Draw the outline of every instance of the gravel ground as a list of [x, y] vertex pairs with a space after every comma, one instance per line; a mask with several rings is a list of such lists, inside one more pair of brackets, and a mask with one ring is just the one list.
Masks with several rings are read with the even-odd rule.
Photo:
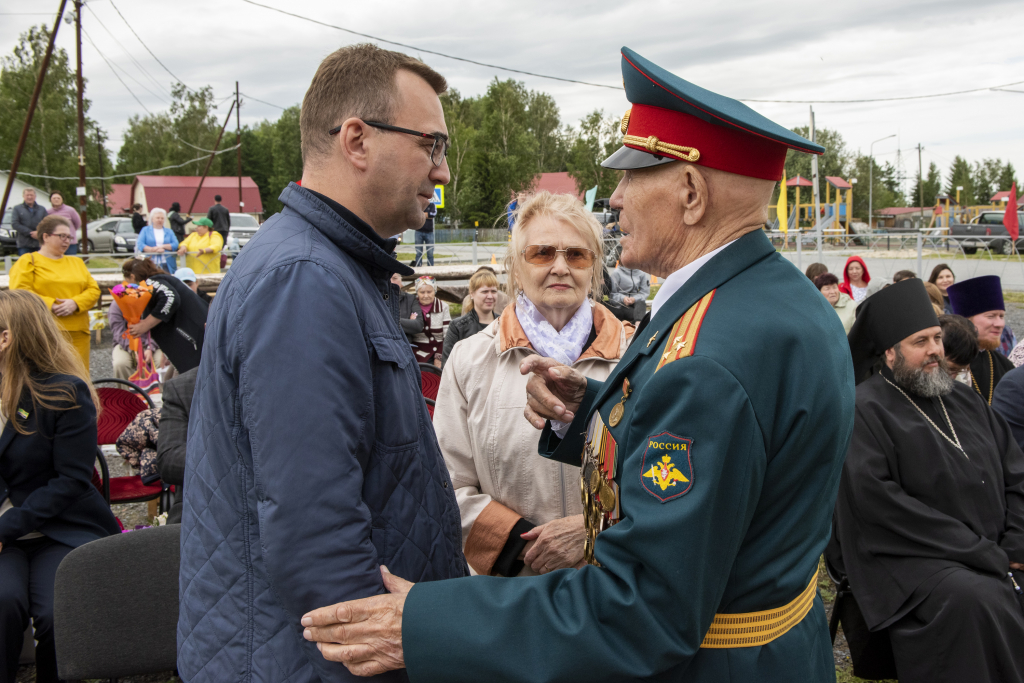
[[1024, 340], [1024, 304], [1009, 302], [1006, 305], [1006, 320], [1007, 324], [1013, 331], [1017, 338], [1018, 342]]

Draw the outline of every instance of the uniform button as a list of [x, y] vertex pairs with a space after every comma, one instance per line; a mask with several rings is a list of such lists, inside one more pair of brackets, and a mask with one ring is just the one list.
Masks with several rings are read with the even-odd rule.
[[389, 299], [389, 295], [388, 293], [384, 293], [383, 296], [384, 300], [388, 300]]
[[443, 485], [444, 488], [448, 488], [448, 482], [444, 480]]

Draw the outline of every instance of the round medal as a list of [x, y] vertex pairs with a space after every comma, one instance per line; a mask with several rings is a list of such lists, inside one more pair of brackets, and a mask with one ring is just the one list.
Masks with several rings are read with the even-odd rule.
[[615, 507], [615, 495], [611, 487], [606, 482], [602, 481], [601, 484], [599, 498], [603, 512], [608, 513], [613, 511]]
[[617, 426], [621, 421], [624, 411], [623, 403], [618, 403], [611, 409], [609, 417], [609, 425], [613, 427]]
[[590, 479], [590, 489], [591, 493], [595, 495], [599, 492], [601, 480], [601, 476], [599, 470], [595, 468], [592, 472]]

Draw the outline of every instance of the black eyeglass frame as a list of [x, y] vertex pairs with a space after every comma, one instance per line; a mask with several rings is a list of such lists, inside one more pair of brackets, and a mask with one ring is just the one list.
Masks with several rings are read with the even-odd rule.
[[[363, 121], [365, 124], [379, 129], [407, 134], [423, 138], [432, 138], [434, 142], [430, 154], [430, 160], [438, 168], [447, 156], [450, 145], [450, 140], [446, 135], [438, 133], [427, 133], [410, 129], [394, 126], [380, 122], [372, 121]], [[443, 153], [441, 157], [438, 161], [434, 161], [434, 155], [439, 142], [443, 144]], [[340, 125], [328, 131], [329, 135], [337, 135], [343, 126]]]

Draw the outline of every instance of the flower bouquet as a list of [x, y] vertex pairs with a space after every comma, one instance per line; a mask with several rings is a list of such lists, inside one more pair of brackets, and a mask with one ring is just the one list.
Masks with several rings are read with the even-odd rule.
[[[125, 320], [129, 326], [139, 323], [152, 295], [152, 287], [145, 283], [139, 284], [122, 283], [112, 288], [111, 292]], [[141, 338], [130, 336], [127, 328], [123, 334], [125, 338], [129, 340], [129, 347], [136, 359], [137, 370], [128, 378], [132, 383], [151, 394], [159, 393], [159, 376], [152, 362], [147, 362], [143, 351]]]

